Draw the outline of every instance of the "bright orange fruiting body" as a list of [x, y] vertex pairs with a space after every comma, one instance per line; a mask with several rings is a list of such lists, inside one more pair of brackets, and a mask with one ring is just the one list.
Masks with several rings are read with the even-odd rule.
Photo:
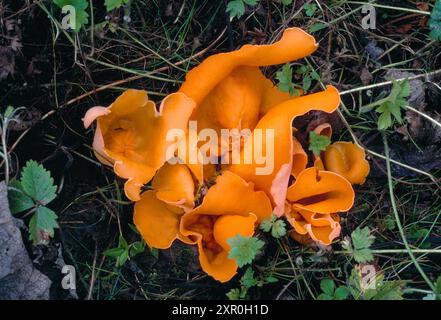
[[[247, 237], [253, 236], [256, 225], [273, 215], [284, 216], [292, 227], [290, 235], [301, 243], [313, 242], [328, 246], [341, 232], [339, 213], [348, 211], [354, 203], [354, 191], [351, 184], [364, 182], [369, 171], [369, 166], [363, 149], [349, 142], [336, 142], [328, 146], [319, 156], [313, 157], [293, 135], [298, 130], [292, 127], [292, 120], [315, 109], [330, 113], [336, 110], [341, 102], [337, 88], [329, 86], [321, 92], [295, 97], [281, 91], [263, 75], [260, 67], [282, 64], [302, 58], [314, 52], [317, 47], [314, 37], [297, 28], [286, 29], [280, 40], [270, 45], [246, 45], [235, 51], [210, 56], [189, 72], [179, 91], [168, 95], [157, 108], [144, 91], [131, 89], [126, 91], [108, 107], [93, 107], [85, 114], [84, 122], [86, 129], [95, 119], [97, 123], [93, 144], [94, 153], [102, 163], [111, 166], [119, 177], [127, 180], [124, 189], [128, 198], [136, 202], [134, 208], [134, 222], [146, 243], [152, 248], [167, 249], [177, 239], [187, 244], [197, 246], [202, 270], [220, 282], [228, 281], [236, 274], [238, 266], [235, 260], [228, 258], [230, 248], [227, 239], [240, 235]], [[239, 142], [240, 159], [257, 143], [264, 151], [270, 142], [257, 131], [274, 131], [274, 168], [270, 173], [256, 174], [264, 165], [260, 162], [224, 164], [217, 166], [204, 164], [198, 159], [195, 163], [187, 153], [177, 162], [169, 161], [180, 156], [166, 152], [173, 142], [166, 139], [169, 130], [178, 129], [184, 133], [176, 143], [199, 152], [199, 144], [192, 144], [190, 137], [206, 127], [219, 132], [223, 129], [249, 129], [252, 138]], [[229, 142], [226, 148], [220, 142], [211, 157], [221, 157], [232, 152], [233, 143]], [[318, 134], [332, 136], [332, 127], [325, 123], [313, 130]], [[197, 129], [188, 128], [190, 121], [197, 121]], [[151, 181], [150, 190], [142, 192], [141, 188]]]

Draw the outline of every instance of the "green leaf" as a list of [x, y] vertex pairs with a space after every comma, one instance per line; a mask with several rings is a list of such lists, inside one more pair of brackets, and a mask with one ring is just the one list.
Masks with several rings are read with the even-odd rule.
[[265, 278], [265, 281], [268, 283], [275, 283], [279, 281], [276, 277], [272, 276], [269, 276]]
[[363, 107], [364, 112], [369, 111], [374, 107], [376, 107], [376, 112], [380, 114], [378, 121], [378, 130], [385, 130], [391, 127], [395, 121], [402, 123], [401, 109], [406, 107], [408, 103], [407, 100], [411, 93], [410, 81], [404, 80], [400, 81], [392, 80], [393, 84], [390, 94], [388, 96], [368, 105]]
[[365, 249], [361, 249], [355, 250], [353, 253], [354, 260], [360, 263], [365, 263], [373, 260], [373, 257], [372, 250], [368, 248], [363, 248]]
[[306, 74], [303, 78], [302, 84], [302, 88], [305, 92], [309, 90], [311, 86], [312, 82], [312, 79], [310, 75], [308, 74]]
[[280, 238], [286, 235], [286, 225], [284, 221], [280, 219], [276, 220], [278, 221], [275, 221], [272, 227], [271, 234], [274, 238]]
[[260, 225], [260, 229], [265, 232], [270, 232], [271, 230], [271, 235], [275, 238], [279, 238], [283, 237], [286, 233], [286, 225], [284, 221], [280, 219], [277, 219], [277, 216], [273, 214], [270, 218], [266, 219], [263, 220]]
[[294, 0], [281, 0], [281, 1], [284, 6], [287, 6], [293, 3], [291, 2]]
[[227, 258], [235, 259], [239, 267], [249, 264], [253, 261], [256, 255], [260, 253], [263, 246], [264, 246], [264, 242], [254, 237], [245, 237], [239, 234], [237, 236], [229, 238], [227, 241], [231, 248]]
[[314, 3], [305, 3], [304, 6], [305, 13], [308, 17], [312, 17], [313, 16], [317, 9], [317, 5]]
[[318, 134], [313, 131], [310, 131], [309, 136], [309, 146], [308, 150], [312, 151], [316, 156], [320, 155], [320, 152], [326, 150], [326, 147], [330, 144], [330, 140], [327, 136], [321, 135]]
[[103, 255], [110, 257], [115, 258], [119, 257], [125, 250], [126, 249], [120, 248], [112, 248], [103, 252]]
[[118, 258], [117, 256], [116, 266], [119, 267], [123, 266], [127, 261], [129, 257], [129, 253], [128, 250], [124, 250]]
[[50, 172], [44, 169], [44, 167], [33, 160], [29, 160], [26, 164], [22, 171], [21, 176], [21, 185], [24, 192], [28, 195], [33, 198], [34, 201], [40, 204], [45, 205], [51, 202], [56, 196], [56, 190], [57, 188], [54, 184], [54, 179], [50, 176]]
[[280, 70], [276, 72], [276, 78], [278, 82], [277, 85], [278, 89], [283, 92], [288, 92], [291, 94], [289, 95], [294, 95], [298, 94], [298, 90], [296, 90], [292, 81], [293, 76], [292, 74], [293, 72], [291, 67], [289, 63], [286, 63]]
[[309, 29], [309, 33], [313, 33], [321, 30], [326, 28], [327, 26], [327, 24], [321, 23], [316, 23], [312, 25]]
[[241, 293], [240, 289], [236, 288], [232, 289], [226, 294], [226, 295], [229, 300], [238, 300], [240, 299], [240, 295]]
[[241, 285], [248, 289], [252, 287], [257, 285], [258, 281], [256, 280], [254, 276], [254, 272], [251, 267], [248, 267], [245, 272], [241, 279]]
[[326, 301], [333, 300], [333, 296], [330, 296], [326, 294], [321, 294], [316, 298], [319, 300], [324, 300]]
[[320, 288], [322, 289], [323, 293], [327, 295], [332, 297], [334, 295], [335, 285], [333, 280], [331, 279], [322, 279], [320, 283]]
[[13, 114], [15, 109], [14, 108], [14, 107], [9, 105], [9, 107], [8, 105], [4, 113], [4, 117], [6, 118], [10, 118]]
[[29, 224], [30, 240], [32, 240], [34, 244], [44, 244], [48, 242], [49, 238], [54, 236], [54, 229], [58, 227], [57, 219], [58, 219], [57, 215], [50, 209], [44, 206], [40, 206], [33, 215], [31, 219]]
[[373, 244], [375, 240], [374, 236], [370, 235], [370, 231], [368, 227], [366, 227], [362, 229], [358, 228], [352, 232], [351, 236], [355, 249], [361, 249], [368, 248]]
[[360, 263], [365, 263], [373, 260], [373, 256], [372, 251], [369, 247], [375, 242], [375, 236], [370, 235], [370, 231], [368, 227], [362, 229], [358, 228], [352, 232], [351, 236], [353, 245], [354, 247], [353, 256], [355, 260]]
[[127, 4], [131, 1], [129, 0], [105, 0], [105, 5], [106, 9], [108, 12], [121, 7], [123, 4]]
[[229, 1], [227, 5], [226, 12], [230, 15], [230, 19], [239, 18], [245, 13], [245, 5], [243, 1], [241, 0], [232, 0], [234, 1]]
[[61, 10], [64, 7], [69, 5], [74, 7], [75, 9], [75, 24], [74, 31], [77, 32], [84, 26], [88, 24], [88, 19], [89, 15], [86, 11], [90, 3], [86, 0], [53, 0], [54, 5], [55, 3]]
[[12, 180], [9, 184], [8, 196], [10, 209], [13, 214], [21, 212], [27, 210], [31, 208], [35, 205], [33, 200], [24, 192], [20, 182], [17, 180]]
[[385, 112], [381, 114], [378, 119], [378, 129], [381, 130], [385, 130], [388, 128], [392, 125], [392, 121], [391, 114], [390, 112]]
[[260, 229], [265, 232], [270, 232], [274, 222], [276, 220], [276, 216], [274, 215], [273, 214], [270, 218], [266, 219], [263, 220], [260, 225]]
[[370, 247], [373, 243], [375, 239], [375, 236], [370, 235], [370, 231], [368, 227], [362, 229], [358, 228], [352, 232], [351, 236], [352, 242], [352, 246], [349, 241], [343, 241], [342, 245], [344, 249], [348, 250], [355, 260], [360, 263], [366, 263], [372, 261], [374, 258]]
[[243, 0], [244, 3], [248, 5], [253, 6], [257, 5], [259, 0]]
[[401, 281], [384, 281], [377, 285], [377, 289], [374, 290], [376, 291], [372, 299], [375, 300], [401, 300], [403, 299], [402, 294], [403, 296], [403, 289], [405, 282]]
[[335, 300], [343, 300], [347, 299], [347, 298], [349, 294], [349, 289], [345, 286], [339, 286], [335, 291], [334, 296]]
[[119, 248], [128, 249], [128, 244], [124, 237], [121, 235], [120, 234], [118, 242], [118, 246]]
[[435, 39], [433, 40], [441, 41], [441, 0], [437, 0], [435, 4], [431, 13], [430, 18], [428, 22], [428, 25], [430, 29], [431, 30], [429, 34], [430, 38]]
[[130, 245], [130, 249], [129, 254], [130, 252], [130, 257], [134, 257], [139, 254], [145, 251], [145, 245], [144, 241], [136, 241]]

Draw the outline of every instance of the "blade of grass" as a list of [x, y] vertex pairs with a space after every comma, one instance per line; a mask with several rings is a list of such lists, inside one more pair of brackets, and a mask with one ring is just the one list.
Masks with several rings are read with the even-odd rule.
[[435, 287], [424, 271], [421, 267], [419, 263], [416, 259], [414, 253], [410, 247], [403, 229], [398, 212], [395, 200], [393, 183], [392, 178], [390, 161], [389, 154], [389, 148], [386, 135], [384, 132], [382, 134], [385, 152], [386, 164], [388, 180], [388, 185], [391, 203], [397, 226], [405, 248], [416, 268], [421, 275], [424, 280], [433, 292], [435, 289]]

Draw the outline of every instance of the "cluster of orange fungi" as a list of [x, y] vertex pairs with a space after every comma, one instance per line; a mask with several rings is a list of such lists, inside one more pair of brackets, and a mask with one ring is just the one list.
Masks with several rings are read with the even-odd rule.
[[[227, 240], [238, 235], [251, 237], [259, 223], [273, 214], [286, 219], [293, 228], [288, 232], [292, 238], [304, 244], [313, 242], [328, 246], [340, 234], [339, 213], [346, 212], [353, 206], [354, 198], [353, 184], [363, 184], [369, 171], [364, 150], [350, 142], [336, 142], [330, 145], [318, 156], [312, 154], [293, 136], [297, 129], [292, 126], [293, 119], [313, 110], [332, 113], [339, 107], [340, 99], [337, 89], [330, 85], [322, 92], [293, 96], [280, 90], [261, 72], [260, 67], [282, 64], [308, 56], [316, 50], [317, 45], [313, 37], [296, 27], [285, 30], [280, 40], [270, 45], [246, 45], [238, 50], [210, 56], [186, 75], [186, 79], [178, 91], [167, 96], [158, 107], [148, 97], [145, 91], [128, 89], [108, 107], [93, 107], [85, 114], [84, 123], [86, 128], [96, 121], [93, 149], [100, 162], [113, 167], [115, 174], [126, 180], [124, 188], [127, 197], [134, 202], [134, 222], [143, 238], [151, 248], [168, 249], [176, 239], [190, 245], [198, 245], [200, 266], [208, 274], [219, 281], [226, 282], [234, 276], [238, 268], [236, 261], [228, 258], [230, 247]], [[184, 131], [183, 144], [189, 132], [188, 125], [190, 120], [197, 121], [199, 129], [250, 129], [253, 136], [256, 129], [272, 129], [274, 133], [274, 170], [269, 174], [257, 175], [256, 170], [262, 163], [221, 165], [196, 163], [183, 159], [173, 164], [168, 161], [165, 150], [172, 144], [166, 138], [168, 130], [179, 129]], [[325, 123], [314, 130], [318, 134], [331, 135], [330, 125]], [[151, 187], [145, 191], [141, 190], [149, 182]], [[248, 140], [240, 147], [246, 150]]]

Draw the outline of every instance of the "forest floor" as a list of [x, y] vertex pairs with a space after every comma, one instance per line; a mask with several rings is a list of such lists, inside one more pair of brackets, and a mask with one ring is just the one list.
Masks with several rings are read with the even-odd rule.
[[[33, 159], [50, 171], [58, 188], [56, 199], [48, 205], [57, 214], [59, 227], [48, 244], [33, 245], [28, 239], [26, 227], [22, 232], [28, 251], [36, 267], [52, 279], [51, 298], [66, 299], [73, 297], [61, 287], [62, 274], [55, 262], [60, 255], [77, 270], [77, 295], [82, 299], [219, 299], [243, 297], [253, 299], [317, 299], [324, 292], [336, 299], [329, 283], [349, 289], [348, 299], [390, 298], [431, 299], [441, 270], [441, 43], [429, 37], [428, 21], [435, 1], [396, 0], [375, 2], [376, 28], [367, 30], [362, 27], [364, 1], [281, 1], [271, 0], [247, 1], [242, 17], [230, 20], [225, 1], [196, 0], [148, 1], [130, 0], [129, 4], [107, 11], [103, 1], [87, 1], [88, 24], [76, 32], [60, 29], [63, 14], [54, 1], [4, 0], [0, 2], [0, 106], [3, 113], [8, 105], [17, 108], [16, 121], [7, 126], [8, 138], [1, 152], [9, 155], [8, 163], [2, 162], [3, 177], [9, 180], [19, 176], [27, 161]], [[285, 28], [294, 26], [312, 31], [320, 46], [312, 56], [293, 63], [295, 82], [315, 72], [308, 92], [319, 91], [322, 84], [332, 84], [340, 90], [343, 102], [339, 113], [326, 120], [332, 121], [335, 138], [349, 141], [356, 139], [366, 149], [371, 168], [366, 184], [356, 187], [356, 204], [342, 219], [342, 235], [331, 247], [323, 248], [301, 246], [288, 237], [275, 239], [263, 233], [257, 235], [267, 243], [249, 271], [245, 268], [230, 282], [221, 284], [200, 271], [195, 248], [175, 243], [171, 249], [159, 251], [148, 249], [131, 257], [121, 266], [115, 265], [115, 259], [102, 253], [117, 246], [121, 234], [129, 245], [141, 240], [132, 227], [133, 203], [126, 199], [122, 190], [123, 181], [96, 160], [91, 149], [93, 131], [84, 129], [82, 119], [87, 109], [97, 105], [107, 106], [123, 91], [129, 88], [144, 89], [156, 103], [178, 88], [188, 71], [209, 55], [235, 49], [247, 43], [258, 44], [274, 42]], [[391, 78], [411, 80], [410, 108], [401, 109], [404, 121], [391, 126], [386, 130], [378, 130], [378, 112], [359, 112], [364, 106], [391, 92]], [[360, 273], [365, 265], [341, 245], [358, 228], [368, 228], [375, 241], [365, 247], [373, 256], [372, 265], [377, 275], [377, 290], [369, 292], [360, 287]], [[320, 115], [312, 113], [302, 118], [303, 123], [320, 120]], [[264, 73], [273, 80], [279, 66], [264, 69]], [[19, 214], [25, 225], [29, 225], [30, 214]]]

